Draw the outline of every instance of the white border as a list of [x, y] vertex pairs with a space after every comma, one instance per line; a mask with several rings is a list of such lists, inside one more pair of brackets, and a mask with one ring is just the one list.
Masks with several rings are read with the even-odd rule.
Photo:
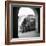
[[[26, 41], [34, 41], [39, 40], [43, 40], [43, 5], [38, 5], [26, 4], [19, 4], [13, 3], [9, 5], [10, 11], [10, 18], [11, 18], [11, 5], [18, 5], [22, 6], [20, 5], [32, 6], [41, 6], [40, 11], [40, 37], [36, 37], [26, 38], [14, 38], [11, 40], [9, 41], [11, 42], [15, 42]], [[11, 28], [10, 30], [10, 39], [11, 37]], [[11, 23], [11, 22], [10, 21], [10, 23]], [[11, 20], [11, 19], [10, 19], [10, 20]]]

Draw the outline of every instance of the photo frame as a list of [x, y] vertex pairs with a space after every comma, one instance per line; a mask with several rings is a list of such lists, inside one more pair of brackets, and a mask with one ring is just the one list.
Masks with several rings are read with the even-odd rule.
[[31, 2], [17, 1], [6, 1], [5, 4], [5, 44], [9, 44], [7, 45], [12, 44], [20, 44], [33, 43], [40, 43], [41, 41], [41, 43], [44, 42], [45, 42], [45, 3], [39, 2]]

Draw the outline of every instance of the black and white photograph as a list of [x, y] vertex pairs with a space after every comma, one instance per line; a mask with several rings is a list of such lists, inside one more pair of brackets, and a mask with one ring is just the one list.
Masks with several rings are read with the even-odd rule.
[[40, 37], [40, 8], [28, 7], [13, 7], [13, 37], [18, 38], [16, 37], [21, 38], [36, 37]]

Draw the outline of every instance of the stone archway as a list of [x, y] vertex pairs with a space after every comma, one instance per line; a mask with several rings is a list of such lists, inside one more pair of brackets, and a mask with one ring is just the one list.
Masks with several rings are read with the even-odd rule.
[[[25, 18], [29, 15], [32, 15], [33, 16], [34, 19], [35, 17], [35, 25], [37, 26], [35, 26], [37, 33], [38, 31], [38, 15], [36, 10], [32, 8], [26, 7], [22, 7], [19, 9], [18, 16], [19, 16], [18, 23], [18, 32], [21, 30], [22, 31], [20, 28], [21, 25], [24, 19]], [[19, 33], [18, 34], [19, 36]], [[32, 18], [32, 17], [31, 17], [31, 18]]]

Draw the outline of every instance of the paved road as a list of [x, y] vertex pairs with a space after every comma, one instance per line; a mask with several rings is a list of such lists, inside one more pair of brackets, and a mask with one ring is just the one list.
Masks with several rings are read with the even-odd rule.
[[39, 37], [40, 35], [38, 32], [34, 31], [30, 31], [28, 32], [23, 33], [19, 32], [18, 34], [19, 38], [25, 38], [28, 37], [26, 38], [31, 37]]

